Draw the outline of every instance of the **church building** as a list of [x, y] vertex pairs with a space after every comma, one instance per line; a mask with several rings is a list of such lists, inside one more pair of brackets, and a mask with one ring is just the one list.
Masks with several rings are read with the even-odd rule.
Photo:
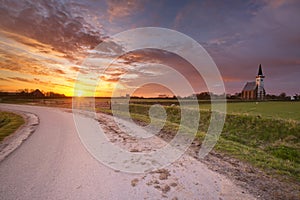
[[265, 95], [266, 93], [264, 87], [264, 80], [262, 80], [266, 77], [263, 74], [261, 65], [260, 63], [258, 73], [256, 77], [256, 81], [254, 82], [247, 82], [242, 91], [241, 95], [242, 99], [247, 100], [263, 100], [265, 99]]

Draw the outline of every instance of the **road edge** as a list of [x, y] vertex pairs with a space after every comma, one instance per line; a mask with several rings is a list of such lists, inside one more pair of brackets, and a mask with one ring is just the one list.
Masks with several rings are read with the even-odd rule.
[[1, 110], [2, 110], [14, 113], [19, 115], [22, 116], [25, 121], [25, 123], [18, 128], [15, 132], [8, 136], [2, 141], [0, 143], [0, 162], [1, 162], [20, 146], [25, 140], [27, 140], [30, 135], [35, 132], [36, 129], [39, 124], [39, 120], [38, 116], [32, 113], [23, 111], [18, 111], [9, 109], [1, 108]]

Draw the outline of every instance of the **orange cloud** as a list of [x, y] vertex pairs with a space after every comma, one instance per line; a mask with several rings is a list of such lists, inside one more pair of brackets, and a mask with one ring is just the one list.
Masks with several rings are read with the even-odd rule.
[[23, 82], [33, 82], [31, 80], [19, 77], [9, 77], [9, 79], [18, 81]]
[[55, 69], [53, 70], [55, 73], [62, 74], [66, 74], [63, 70], [59, 69]]
[[108, 0], [107, 2], [108, 8], [107, 12], [109, 16], [109, 21], [111, 22], [115, 19], [129, 16], [138, 11], [140, 11], [143, 9], [143, 5], [141, 1], [137, 0]]

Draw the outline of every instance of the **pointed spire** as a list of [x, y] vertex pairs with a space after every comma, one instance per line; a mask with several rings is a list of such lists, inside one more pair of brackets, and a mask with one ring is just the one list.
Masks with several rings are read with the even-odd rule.
[[261, 64], [259, 66], [258, 76], [263, 76]]

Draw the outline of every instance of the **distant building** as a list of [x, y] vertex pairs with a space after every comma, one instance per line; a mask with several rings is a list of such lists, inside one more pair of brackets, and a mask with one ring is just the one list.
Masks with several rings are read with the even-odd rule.
[[34, 91], [30, 93], [30, 97], [31, 96], [39, 98], [46, 96], [38, 89], [34, 90]]
[[168, 98], [168, 95], [164, 94], [160, 94], [159, 93], [158, 98]]
[[243, 89], [241, 94], [241, 98], [245, 100], [264, 100], [265, 98], [266, 93], [264, 88], [264, 84], [263, 80], [265, 77], [263, 74], [261, 64], [259, 66], [258, 74], [256, 77], [256, 81], [254, 82], [247, 82]]
[[66, 97], [64, 96], [66, 95], [52, 92], [47, 92], [46, 95], [48, 97], [55, 98], [59, 98]]

